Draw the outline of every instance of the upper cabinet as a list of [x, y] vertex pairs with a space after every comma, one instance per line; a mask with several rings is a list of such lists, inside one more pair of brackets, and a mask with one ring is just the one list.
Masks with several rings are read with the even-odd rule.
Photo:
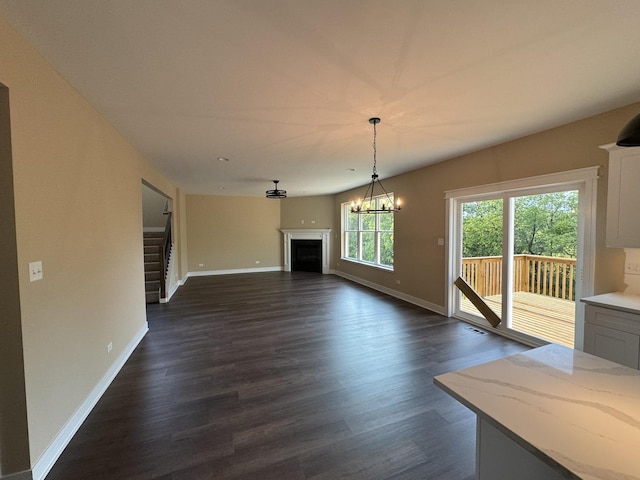
[[601, 147], [609, 152], [609, 168], [606, 227], [606, 241], [608, 247], [640, 247], [640, 147], [620, 147], [613, 144]]

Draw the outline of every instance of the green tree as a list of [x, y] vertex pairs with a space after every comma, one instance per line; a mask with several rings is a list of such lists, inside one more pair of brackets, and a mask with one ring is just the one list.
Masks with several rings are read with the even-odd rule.
[[463, 203], [463, 257], [498, 256], [502, 254], [502, 218], [503, 204], [502, 199], [491, 200]]
[[[568, 191], [524, 196], [515, 199], [514, 225], [514, 254], [524, 254], [576, 258], [578, 195], [578, 191]], [[503, 201], [499, 199], [463, 203], [463, 257], [497, 256], [502, 254], [502, 233]]]
[[515, 201], [515, 212], [514, 249], [516, 254], [526, 254], [576, 258], [577, 221], [578, 197], [577, 191], [569, 191], [518, 197]]

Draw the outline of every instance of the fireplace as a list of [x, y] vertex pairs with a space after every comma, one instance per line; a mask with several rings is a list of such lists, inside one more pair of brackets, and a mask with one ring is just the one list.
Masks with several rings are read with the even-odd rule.
[[330, 249], [330, 236], [331, 229], [281, 229], [284, 236], [284, 271], [307, 271], [320, 272], [324, 274], [329, 273]]
[[322, 273], [322, 240], [305, 240], [295, 239], [291, 241], [291, 270], [296, 271], [313, 272]]

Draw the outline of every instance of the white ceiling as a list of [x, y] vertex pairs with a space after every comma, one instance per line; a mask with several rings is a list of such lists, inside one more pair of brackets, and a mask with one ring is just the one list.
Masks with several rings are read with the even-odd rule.
[[334, 193], [367, 183], [372, 171], [372, 130], [368, 117], [382, 117], [378, 130], [378, 173], [383, 178], [615, 108], [640, 101], [640, 0], [85, 0], [0, 0], [0, 13], [149, 160], [188, 193], [262, 196], [274, 178], [293, 196]]

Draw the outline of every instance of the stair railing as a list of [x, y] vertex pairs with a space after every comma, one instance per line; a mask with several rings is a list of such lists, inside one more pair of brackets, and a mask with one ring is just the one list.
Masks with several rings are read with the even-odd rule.
[[167, 221], [165, 227], [159, 260], [161, 277], [160, 286], [160, 298], [166, 298], [166, 280], [168, 272], [170, 255], [171, 254], [172, 234], [171, 227], [172, 213], [167, 211]]

